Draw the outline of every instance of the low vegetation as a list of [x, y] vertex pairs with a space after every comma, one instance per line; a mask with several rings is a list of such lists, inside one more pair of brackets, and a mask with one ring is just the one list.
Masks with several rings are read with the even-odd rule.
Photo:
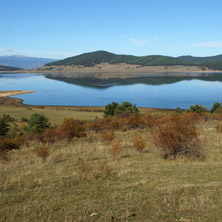
[[132, 114], [139, 113], [139, 111], [137, 107], [135, 106], [137, 105], [132, 105], [131, 103], [127, 102], [123, 102], [120, 104], [119, 104], [115, 102], [110, 103], [112, 104], [107, 104], [105, 107], [104, 113], [104, 117], [108, 117], [122, 115], [127, 115]]
[[194, 110], [188, 112], [182, 109], [177, 113], [160, 115], [140, 112], [127, 113], [123, 112], [117, 115], [87, 120], [81, 120], [69, 117], [58, 124], [53, 124], [42, 114], [33, 114], [27, 118], [15, 118], [8, 115], [1, 116], [0, 120], [6, 124], [7, 129], [0, 137], [0, 188], [1, 192], [0, 211], [0, 221], [124, 221], [220, 221], [222, 204], [222, 184], [221, 180], [222, 156], [221, 112], [213, 111], [198, 112]]

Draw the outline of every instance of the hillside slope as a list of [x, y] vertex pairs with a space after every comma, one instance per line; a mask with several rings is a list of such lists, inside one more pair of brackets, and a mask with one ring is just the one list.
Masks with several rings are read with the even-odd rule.
[[181, 62], [176, 58], [165, 56], [156, 55], [148, 56], [143, 56], [141, 57], [129, 55], [119, 55], [112, 53], [104, 51], [95, 51], [97, 52], [86, 53], [55, 62], [47, 64], [46, 63], [47, 66], [76, 65], [81, 65], [89, 67], [98, 64], [106, 62], [106, 63], [113, 64], [121, 63], [132, 64], [148, 66], [148, 65], [152, 66], [153, 65], [179, 65], [179, 64], [183, 65], [184, 63], [185, 62]]
[[173, 66], [178, 65], [195, 66], [199, 66], [217, 70], [222, 70], [222, 55], [215, 56], [209, 57], [201, 57], [183, 56], [175, 58], [174, 57], [157, 55], [143, 56], [141, 57], [129, 55], [120, 55], [112, 53], [105, 51], [94, 51], [96, 52], [85, 53], [77, 56], [66, 58], [66, 59], [46, 64], [46, 66], [77, 66], [81, 65], [85, 67], [92, 67], [98, 64], [104, 63], [115, 64], [123, 63], [135, 65], [148, 66], [166, 66], [170, 65]]

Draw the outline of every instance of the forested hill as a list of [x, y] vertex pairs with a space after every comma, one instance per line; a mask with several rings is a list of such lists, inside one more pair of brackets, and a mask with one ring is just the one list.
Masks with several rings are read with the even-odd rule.
[[176, 57], [179, 59], [185, 61], [183, 62], [194, 63], [209, 62], [222, 62], [222, 54], [220, 55], [208, 57], [198, 57], [188, 56], [184, 56]]
[[132, 64], [146, 66], [157, 66], [178, 65], [186, 65], [203, 66], [207, 67], [211, 69], [217, 69], [222, 70], [222, 55], [210, 57], [201, 57], [183, 56], [175, 58], [173, 57], [157, 55], [145, 56], [140, 57], [136, 56], [128, 55], [120, 55], [112, 53], [105, 51], [95, 51], [97, 52], [85, 53], [77, 56], [66, 58], [66, 59], [46, 64], [46, 66], [59, 66], [82, 65], [88, 67], [95, 66], [93, 65], [103, 63], [105, 62], [111, 64], [124, 63], [128, 64]]
[[68, 58], [55, 62], [47, 64], [45, 65], [53, 65], [57, 66], [64, 65], [81, 65], [89, 67], [89, 66], [93, 66], [100, 63], [106, 62], [110, 64], [125, 63], [130, 64], [134, 64], [147, 66], [152, 65], [176, 65], [180, 63], [180, 61], [176, 58], [165, 56], [154, 55], [152, 56], [146, 56], [140, 57], [129, 55], [119, 55], [112, 53], [104, 51], [97, 51], [95, 52], [87, 53], [72, 57]]
[[4, 66], [0, 65], [0, 71], [16, 71], [23, 70], [20, 68], [7, 66]]

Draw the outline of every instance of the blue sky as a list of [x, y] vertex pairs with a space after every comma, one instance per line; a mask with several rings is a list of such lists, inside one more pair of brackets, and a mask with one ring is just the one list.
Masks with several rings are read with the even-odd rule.
[[0, 55], [12, 55], [16, 54], [39, 57], [59, 58], [59, 59], [97, 50], [105, 50], [119, 54], [129, 54], [141, 56], [148, 55], [161, 55], [178, 56], [182, 55], [207, 56], [222, 54], [222, 15], [221, 11], [222, 7], [222, 0], [103, 0], [1, 0], [0, 5]]

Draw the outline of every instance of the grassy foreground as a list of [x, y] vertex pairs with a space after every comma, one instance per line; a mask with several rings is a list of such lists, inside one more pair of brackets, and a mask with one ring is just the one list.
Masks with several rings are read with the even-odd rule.
[[[181, 158], [174, 160], [164, 160], [160, 152], [152, 143], [150, 129], [137, 129], [124, 132], [115, 130], [114, 140], [119, 141], [120, 151], [116, 156], [111, 151], [111, 144], [102, 140], [100, 134], [91, 133], [87, 137], [73, 140], [69, 143], [63, 142], [58, 142], [52, 145], [35, 144], [30, 147], [23, 147], [19, 150], [9, 152], [9, 160], [0, 163], [0, 221], [122, 221], [181, 221], [185, 222], [192, 221], [221, 221], [222, 215], [222, 134], [216, 131], [215, 127], [217, 121], [212, 120], [205, 122], [200, 122], [198, 126], [203, 147], [206, 158], [202, 160]], [[143, 137], [146, 141], [146, 147], [141, 153], [134, 149], [133, 140], [139, 136]], [[50, 153], [46, 161], [37, 155], [37, 149], [42, 146], [48, 147]]]

